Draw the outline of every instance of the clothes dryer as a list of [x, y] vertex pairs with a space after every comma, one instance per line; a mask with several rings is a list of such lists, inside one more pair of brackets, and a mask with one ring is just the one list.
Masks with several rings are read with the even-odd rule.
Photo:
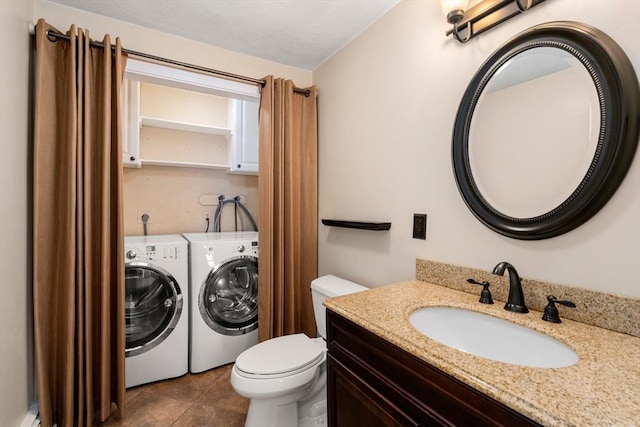
[[126, 355], [125, 382], [127, 388], [146, 383], [180, 376], [188, 372], [188, 243], [181, 235], [134, 236], [125, 237], [125, 305]]
[[214, 233], [190, 233], [182, 235], [189, 241], [190, 333], [189, 369], [193, 374], [235, 361], [236, 357], [245, 350], [257, 343], [258, 309], [258, 232], [218, 232]]

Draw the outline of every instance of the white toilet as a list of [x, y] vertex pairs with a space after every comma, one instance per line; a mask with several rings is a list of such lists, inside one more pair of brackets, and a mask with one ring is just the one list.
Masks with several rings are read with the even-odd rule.
[[231, 372], [231, 384], [237, 393], [250, 399], [250, 404], [245, 425], [247, 427], [297, 427], [318, 426], [326, 423], [326, 320], [323, 302], [326, 298], [367, 290], [367, 288], [349, 281], [330, 275], [315, 279], [311, 284], [312, 299], [319, 338], [310, 338], [304, 334], [296, 334], [273, 338], [255, 345], [239, 355]]

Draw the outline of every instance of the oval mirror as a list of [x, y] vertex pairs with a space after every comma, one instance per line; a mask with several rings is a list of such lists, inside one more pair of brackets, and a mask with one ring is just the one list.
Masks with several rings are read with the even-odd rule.
[[534, 27], [518, 35], [500, 48], [485, 62], [469, 84], [459, 108], [453, 134], [453, 166], [458, 187], [467, 205], [477, 218], [490, 228], [506, 236], [525, 240], [544, 239], [566, 233], [588, 220], [609, 200], [626, 174], [638, 145], [640, 91], [633, 67], [621, 48], [608, 36], [595, 28], [574, 22], [555, 22]]

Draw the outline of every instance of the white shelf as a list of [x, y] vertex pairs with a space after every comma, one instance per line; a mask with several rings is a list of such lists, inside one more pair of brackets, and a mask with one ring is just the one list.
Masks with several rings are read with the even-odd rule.
[[[123, 139], [123, 166], [139, 168], [145, 165], [199, 168], [225, 171], [230, 173], [256, 175], [258, 167], [258, 110], [260, 95], [258, 87], [253, 84], [239, 83], [152, 63], [130, 59], [125, 70], [125, 87], [123, 91], [125, 106], [124, 118], [126, 129]], [[163, 87], [160, 92], [148, 94], [146, 99], [154, 108], [141, 111], [141, 81]], [[222, 104], [202, 101], [201, 94], [226, 98], [226, 114]], [[195, 100], [176, 91], [170, 94], [170, 88], [195, 92]], [[209, 123], [208, 114], [218, 118], [214, 123], [222, 126], [201, 124]], [[183, 135], [166, 132], [154, 132], [155, 128], [171, 130]], [[140, 140], [141, 130], [145, 136], [145, 141]]]
[[192, 162], [170, 161], [164, 160], [142, 159], [141, 162], [142, 165], [160, 166], [179, 167], [184, 167], [197, 168], [217, 170], [229, 170], [230, 165], [217, 164], [201, 163]]
[[228, 138], [231, 134], [231, 129], [227, 128], [212, 126], [190, 123], [175, 121], [142, 116], [140, 122], [142, 126], [146, 126], [191, 132], [216, 135], [222, 135]]

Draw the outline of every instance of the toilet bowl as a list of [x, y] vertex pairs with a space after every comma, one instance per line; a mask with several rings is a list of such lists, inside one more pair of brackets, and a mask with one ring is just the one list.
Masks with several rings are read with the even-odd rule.
[[310, 338], [304, 334], [293, 334], [270, 339], [253, 346], [238, 356], [231, 373], [231, 384], [237, 393], [250, 399], [245, 427], [297, 427], [318, 426], [326, 423], [326, 373], [325, 310], [322, 304], [325, 298], [367, 290], [367, 288], [334, 276], [323, 276], [313, 281], [311, 285], [314, 310], [320, 338]]
[[250, 399], [250, 405], [246, 422], [246, 427], [261, 426], [298, 426], [298, 418], [316, 418], [325, 414], [313, 413], [313, 404], [309, 405], [308, 413], [303, 413], [298, 407], [310, 399], [316, 399], [319, 406], [326, 407], [325, 398], [326, 383], [325, 368], [326, 352], [323, 339], [312, 339], [303, 334], [296, 334], [276, 338], [262, 342], [241, 354], [237, 359], [231, 374], [231, 383], [236, 392]]

